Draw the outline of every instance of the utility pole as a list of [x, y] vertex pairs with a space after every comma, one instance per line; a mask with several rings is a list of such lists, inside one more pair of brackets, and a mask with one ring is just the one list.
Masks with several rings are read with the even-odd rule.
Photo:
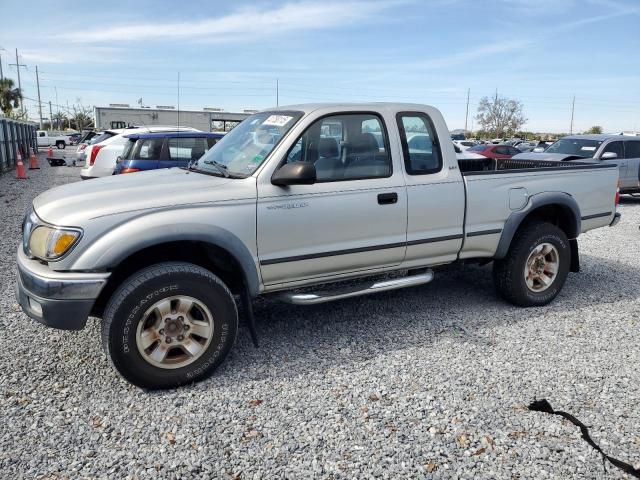
[[279, 80], [280, 79], [276, 78], [276, 105], [278, 108], [279, 104]]
[[465, 133], [466, 135], [468, 118], [469, 106], [470, 92], [470, 88], [468, 89], [467, 98], [466, 108], [465, 121], [465, 128], [464, 126]]
[[38, 100], [39, 116], [40, 126], [40, 130], [43, 130], [43, 125], [42, 108], [40, 91], [39, 78], [38, 70], [38, 66], [36, 66], [36, 74], [37, 86]]
[[68, 124], [68, 128], [71, 129], [71, 114], [69, 106], [69, 103], [67, 99], [66, 104], [67, 102], [67, 106]]
[[49, 101], [50, 119], [50, 127], [49, 129], [51, 132], [52, 128], [52, 124], [53, 120], [52, 115], [52, 105], [51, 101]]
[[575, 95], [573, 96], [572, 107], [571, 117], [570, 130], [570, 134], [574, 133], [573, 132], [574, 115], [575, 103]]
[[[0, 56], [0, 80], [1, 82], [4, 78], [3, 75], [2, 64], [1, 53]], [[5, 49], [0, 48], [0, 51]]]
[[[25, 64], [20, 64], [19, 61], [18, 51], [16, 47], [15, 51], [16, 55], [16, 63], [14, 64], [10, 64], [10, 66], [16, 66], [17, 71], [18, 83], [18, 87], [21, 94], [23, 93], [22, 90], [21, 86], [20, 67], [28, 68]], [[21, 99], [20, 104], [21, 110], [24, 115], [24, 103]]]
[[56, 122], [56, 126], [57, 130], [60, 130], [60, 126], [59, 121], [60, 121], [59, 114], [60, 110], [59, 107], [57, 91], [57, 87], [54, 87], [55, 93], [56, 103], [57, 115]]

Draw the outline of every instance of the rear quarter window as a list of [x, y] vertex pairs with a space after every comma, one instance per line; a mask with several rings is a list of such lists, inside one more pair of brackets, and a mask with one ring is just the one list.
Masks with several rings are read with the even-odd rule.
[[640, 158], [640, 140], [636, 141], [625, 141], [625, 157], [631, 159]]

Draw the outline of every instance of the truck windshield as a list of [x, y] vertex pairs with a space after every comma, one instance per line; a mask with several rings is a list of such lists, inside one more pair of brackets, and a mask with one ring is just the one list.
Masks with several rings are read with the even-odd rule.
[[555, 153], [560, 154], [580, 156], [584, 158], [592, 158], [600, 145], [601, 145], [603, 141], [582, 139], [560, 139], [546, 149], [545, 153]]
[[302, 116], [303, 112], [291, 111], [277, 111], [275, 112], [262, 112], [250, 116], [228, 133], [193, 166], [195, 170], [219, 175], [222, 169], [226, 175], [243, 178], [251, 175], [274, 149], [281, 139], [296, 123]]

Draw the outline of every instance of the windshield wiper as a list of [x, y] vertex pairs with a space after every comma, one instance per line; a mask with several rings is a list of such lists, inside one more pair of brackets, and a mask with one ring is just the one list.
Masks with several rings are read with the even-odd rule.
[[203, 162], [207, 165], [211, 165], [215, 167], [225, 178], [229, 178], [230, 174], [227, 170], [227, 166], [218, 162], [214, 160], [206, 160]]
[[[211, 165], [215, 167], [217, 172], [222, 176], [228, 179], [230, 176], [225, 165], [215, 161], [206, 161], [207, 165]], [[216, 175], [212, 172], [208, 172], [205, 170], [196, 168], [197, 161], [191, 161], [185, 169], [188, 171], [193, 171], [201, 173]]]

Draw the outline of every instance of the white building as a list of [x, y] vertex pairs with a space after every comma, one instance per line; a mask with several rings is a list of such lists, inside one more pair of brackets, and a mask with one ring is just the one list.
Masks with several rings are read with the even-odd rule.
[[201, 111], [187, 110], [178, 110], [172, 106], [159, 106], [154, 109], [149, 107], [139, 108], [133, 108], [126, 104], [112, 104], [107, 107], [95, 107], [95, 123], [97, 129], [124, 128], [129, 126], [158, 125], [177, 125], [191, 127], [204, 131], [228, 131], [249, 115], [249, 112], [226, 112], [220, 109], [206, 108]]

